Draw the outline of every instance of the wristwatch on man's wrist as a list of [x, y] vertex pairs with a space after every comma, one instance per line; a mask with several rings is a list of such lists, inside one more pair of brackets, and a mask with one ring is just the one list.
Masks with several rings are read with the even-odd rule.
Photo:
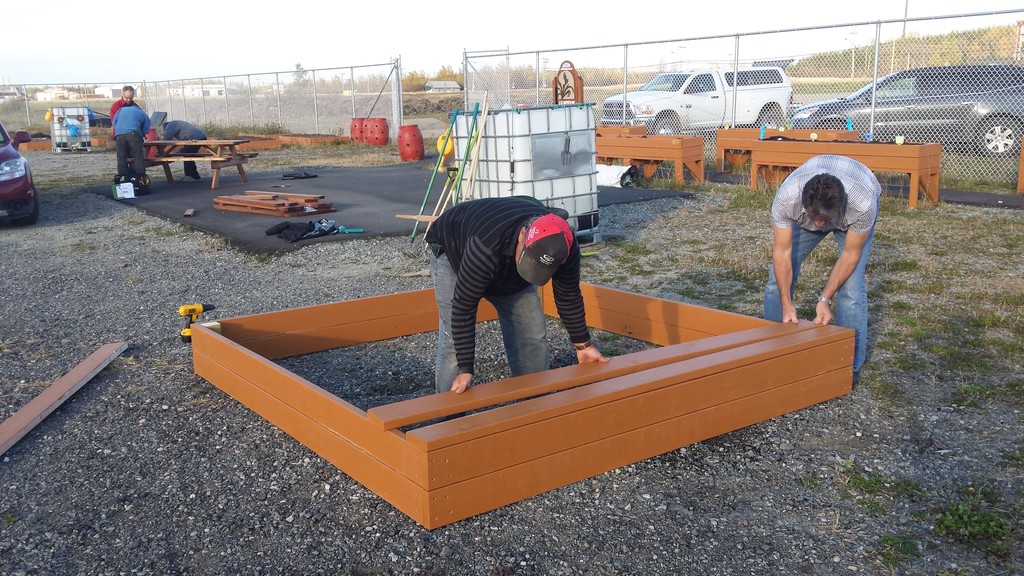
[[592, 342], [590, 341], [586, 341], [588, 342], [580, 343], [574, 343], [573, 346], [576, 351], [581, 351], [586, 349], [592, 346]]
[[833, 305], [833, 301], [831, 298], [827, 298], [822, 295], [819, 295], [817, 302], [825, 302], [830, 307], [834, 306]]

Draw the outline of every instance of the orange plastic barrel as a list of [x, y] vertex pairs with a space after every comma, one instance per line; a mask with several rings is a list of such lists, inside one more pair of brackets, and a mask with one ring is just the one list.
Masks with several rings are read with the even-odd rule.
[[[158, 136], [157, 132], [155, 128], [151, 128], [145, 137], [146, 141], [151, 141], [158, 140]], [[154, 158], [156, 154], [156, 148], [151, 146], [148, 150], [146, 154], [147, 158]]]
[[424, 159], [424, 144], [423, 137], [418, 125], [413, 124], [400, 126], [398, 133], [398, 145], [400, 157], [404, 161], [416, 161]]
[[382, 146], [387, 144], [389, 140], [388, 124], [386, 118], [365, 118], [364, 133], [365, 142], [372, 145]]
[[365, 136], [364, 132], [365, 126], [365, 118], [352, 118], [350, 125], [350, 138], [351, 142], [365, 142]]

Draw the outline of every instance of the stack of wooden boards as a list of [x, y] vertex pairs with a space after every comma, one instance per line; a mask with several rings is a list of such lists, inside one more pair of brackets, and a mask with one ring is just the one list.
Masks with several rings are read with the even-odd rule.
[[258, 191], [246, 191], [242, 194], [218, 196], [214, 198], [214, 207], [223, 210], [288, 217], [334, 212], [333, 205], [324, 201], [324, 195], [318, 195], [281, 193], [274, 193]]

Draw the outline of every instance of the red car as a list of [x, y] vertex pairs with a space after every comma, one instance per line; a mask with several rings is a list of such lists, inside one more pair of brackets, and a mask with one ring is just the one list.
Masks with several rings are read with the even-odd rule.
[[27, 131], [21, 130], [17, 131], [12, 139], [4, 127], [0, 123], [0, 220], [5, 220], [16, 225], [31, 225], [37, 222], [40, 209], [40, 201], [34, 186], [30, 169], [27, 161], [17, 149], [20, 144], [31, 141], [31, 137]]

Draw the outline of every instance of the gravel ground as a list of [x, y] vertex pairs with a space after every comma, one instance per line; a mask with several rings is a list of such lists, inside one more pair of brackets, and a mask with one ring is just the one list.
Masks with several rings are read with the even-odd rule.
[[[39, 225], [22, 228], [0, 226], [0, 313], [0, 417], [7, 417], [104, 343], [123, 340], [131, 346], [0, 459], [0, 574], [641, 574], [1020, 574], [1024, 568], [1021, 541], [1022, 429], [1020, 407], [996, 402], [974, 409], [952, 405], [937, 391], [946, 381], [928, 372], [904, 374], [893, 385], [911, 391], [911, 403], [892, 402], [876, 388], [861, 386], [848, 396], [609, 472], [433, 531], [426, 531], [348, 476], [193, 373], [190, 348], [179, 340], [178, 305], [191, 302], [216, 303], [207, 320], [429, 287], [429, 278], [399, 276], [426, 268], [424, 251], [404, 237], [317, 244], [273, 258], [256, 258], [235, 251], [219, 238], [182, 227], [82, 190], [75, 180], [104, 178], [114, 161], [109, 152], [70, 156], [27, 152], [44, 198]], [[725, 251], [697, 256], [690, 270], [658, 269], [625, 275], [622, 261], [656, 260], [668, 252], [701, 252], [694, 239], [751, 243], [760, 270], [768, 253], [767, 219], [725, 230], [728, 187], [704, 189], [695, 197], [601, 208], [601, 226], [608, 243], [585, 261], [584, 279], [643, 293], [759, 314], [760, 289], [755, 282], [696, 283], [695, 270], [713, 279], [732, 255]], [[282, 361], [284, 365], [366, 407], [431, 391], [433, 339], [429, 335]], [[1008, 553], [937, 532], [938, 509], [993, 493], [1002, 498], [993, 509], [1009, 522]], [[944, 205], [914, 218], [1011, 219], [1019, 242], [1023, 216]], [[504, 367], [494, 330], [484, 330], [481, 358], [489, 375], [502, 378]], [[1020, 256], [999, 273], [1020, 282]], [[880, 260], [895, 248], [877, 240]], [[364, 382], [382, 382], [380, 389], [355, 389]], [[896, 232], [880, 222], [888, 239]], [[555, 364], [572, 361], [560, 352]], [[884, 365], [884, 351], [872, 360]]]

